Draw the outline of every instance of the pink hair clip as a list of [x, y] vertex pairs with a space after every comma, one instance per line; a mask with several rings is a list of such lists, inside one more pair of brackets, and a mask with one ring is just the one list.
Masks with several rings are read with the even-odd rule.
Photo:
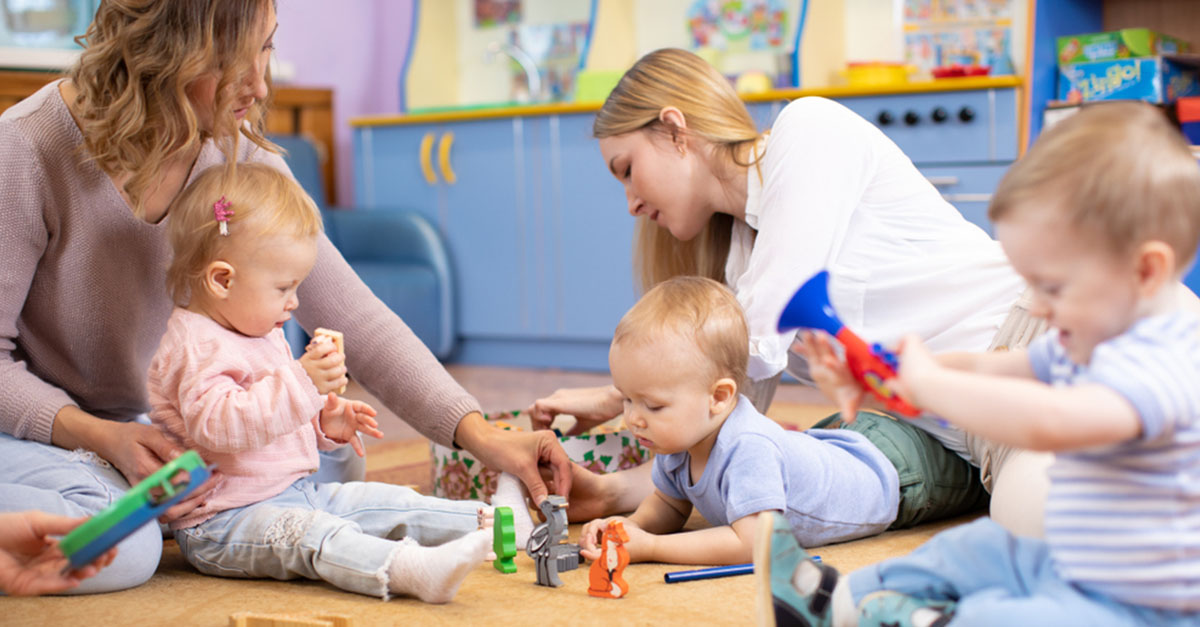
[[230, 208], [231, 204], [223, 195], [220, 199], [213, 204], [213, 208], [215, 219], [218, 223], [219, 231], [221, 235], [228, 236], [228, 221], [234, 213]]

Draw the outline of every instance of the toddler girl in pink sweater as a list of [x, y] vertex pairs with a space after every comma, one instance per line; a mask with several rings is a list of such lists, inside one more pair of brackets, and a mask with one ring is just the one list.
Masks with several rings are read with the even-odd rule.
[[364, 453], [357, 432], [382, 437], [370, 405], [338, 397], [335, 391], [346, 383], [344, 358], [329, 341], [310, 343], [302, 357], [293, 359], [281, 328], [298, 304], [296, 290], [316, 263], [320, 213], [299, 185], [284, 173], [263, 164], [245, 163], [232, 170], [218, 166], [201, 173], [170, 208], [167, 228], [174, 254], [166, 286], [176, 306], [148, 373], [153, 422], [217, 467], [218, 482], [202, 505], [171, 526], [185, 558], [201, 572], [218, 576], [322, 579], [346, 590], [388, 598], [390, 593], [412, 595], [432, 604], [450, 601], [467, 572], [486, 558], [492, 533], [478, 529], [477, 515], [482, 503], [426, 497], [406, 487], [372, 482], [318, 483], [308, 477], [318, 468], [318, 451], [350, 444], [360, 456]]

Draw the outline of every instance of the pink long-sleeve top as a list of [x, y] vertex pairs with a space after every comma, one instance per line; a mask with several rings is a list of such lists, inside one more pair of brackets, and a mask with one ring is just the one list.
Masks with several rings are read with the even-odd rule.
[[167, 330], [151, 362], [148, 381], [152, 421], [187, 447], [195, 449], [207, 463], [216, 463], [219, 480], [203, 506], [171, 525], [174, 530], [194, 526], [223, 510], [244, 506], [275, 496], [298, 479], [318, 470], [318, 450], [331, 450], [341, 444], [325, 437], [318, 422], [324, 399], [298, 361], [293, 359], [281, 328], [263, 337], [248, 337], [226, 329], [206, 316], [176, 307], [168, 321]]

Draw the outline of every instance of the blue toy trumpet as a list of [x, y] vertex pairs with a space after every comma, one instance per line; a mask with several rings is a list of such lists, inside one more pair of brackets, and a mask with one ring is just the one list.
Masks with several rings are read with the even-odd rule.
[[865, 389], [869, 391], [884, 403], [887, 409], [911, 417], [917, 417], [921, 412], [886, 385], [886, 381], [897, 376], [898, 361], [895, 355], [878, 344], [870, 346], [842, 323], [830, 301], [828, 293], [828, 271], [822, 270], [808, 280], [797, 290], [780, 315], [778, 328], [780, 332], [801, 328], [822, 330], [837, 339], [845, 349], [846, 362], [852, 374]]

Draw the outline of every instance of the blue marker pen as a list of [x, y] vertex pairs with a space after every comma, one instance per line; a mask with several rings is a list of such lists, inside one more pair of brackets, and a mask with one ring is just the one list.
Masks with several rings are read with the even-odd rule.
[[[741, 564], [715, 567], [693, 570], [664, 573], [664, 582], [673, 583], [741, 575], [753, 573], [753, 563]], [[812, 555], [812, 559], [817, 562], [821, 561], [820, 556]]]

